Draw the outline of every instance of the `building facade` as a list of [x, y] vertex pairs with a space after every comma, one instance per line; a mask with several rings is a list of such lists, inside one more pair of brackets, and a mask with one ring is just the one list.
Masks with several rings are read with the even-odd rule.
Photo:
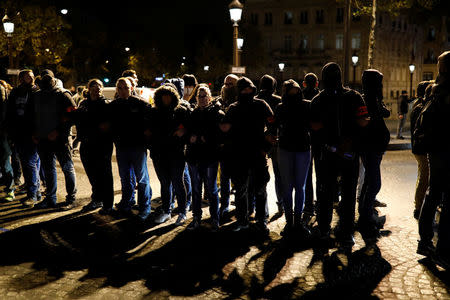
[[[258, 30], [261, 36], [263, 50], [268, 58], [264, 66], [257, 68], [247, 67], [247, 75], [251, 78], [260, 78], [264, 73], [277, 74], [279, 79], [293, 78], [300, 81], [307, 72], [314, 72], [320, 78], [322, 66], [328, 62], [335, 61], [342, 66], [344, 62], [344, 26], [345, 10], [343, 4], [333, 0], [246, 0], [243, 15], [244, 26], [251, 27]], [[391, 16], [387, 13], [378, 12], [375, 34], [375, 46], [373, 56], [373, 68], [380, 70], [384, 75], [384, 84], [383, 93], [385, 101], [395, 116], [397, 109], [396, 102], [403, 89], [414, 94], [419, 81], [433, 79], [437, 76], [436, 60], [440, 53], [449, 47], [449, 39], [444, 21], [443, 26], [425, 28], [412, 23], [406, 15]], [[361, 83], [361, 75], [368, 65], [368, 45], [370, 29], [370, 17], [365, 15], [357, 17], [352, 16], [350, 29], [351, 47], [351, 54], [357, 54], [359, 61], [355, 67], [350, 59], [349, 74], [349, 85], [359, 87]], [[411, 82], [410, 64], [414, 64], [415, 69], [412, 75], [412, 89]], [[278, 65], [281, 61], [285, 66], [283, 72], [279, 72]]]

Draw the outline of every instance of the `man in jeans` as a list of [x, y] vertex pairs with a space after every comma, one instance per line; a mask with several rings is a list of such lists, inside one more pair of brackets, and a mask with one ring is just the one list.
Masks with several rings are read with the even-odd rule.
[[69, 209], [73, 208], [76, 194], [76, 178], [68, 138], [71, 125], [69, 121], [70, 113], [75, 109], [75, 105], [69, 92], [56, 86], [56, 80], [51, 70], [44, 70], [41, 74], [40, 90], [33, 94], [27, 105], [27, 117], [29, 121], [29, 128], [32, 128], [32, 139], [37, 145], [38, 152], [40, 157], [45, 176], [46, 184], [46, 198], [34, 207], [38, 209], [56, 207], [57, 195], [56, 197], [57, 185], [56, 158], [60, 164], [65, 178], [67, 196], [63, 209]]
[[6, 196], [2, 199], [6, 201], [11, 201], [15, 200], [14, 191], [14, 176], [12, 167], [10, 161], [11, 156], [12, 152], [9, 145], [6, 133], [6, 124], [5, 126], [6, 110], [7, 92], [4, 87], [0, 85], [0, 169], [3, 175], [4, 183], [6, 186], [5, 190]]

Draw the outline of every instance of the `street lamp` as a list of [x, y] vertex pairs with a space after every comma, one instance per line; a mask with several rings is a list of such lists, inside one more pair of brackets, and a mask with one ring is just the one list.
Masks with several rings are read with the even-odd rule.
[[207, 65], [204, 66], [204, 70], [205, 72], [209, 71], [209, 66]]
[[410, 76], [410, 95], [411, 99], [413, 97], [412, 93], [413, 87], [413, 74], [415, 70], [415, 66], [412, 62], [409, 66]]
[[359, 59], [358, 54], [357, 56], [356, 51], [352, 56], [353, 70], [353, 87], [357, 86], [356, 85], [356, 67], [358, 63]]
[[239, 1], [240, 0], [233, 0], [229, 5], [230, 18], [233, 23], [233, 66], [235, 67], [239, 67], [238, 48], [238, 23], [241, 19], [243, 6]]
[[280, 80], [281, 84], [280, 85], [280, 90], [283, 83], [283, 72], [285, 67], [285, 63], [282, 63], [282, 62], [278, 64], [279, 69], [280, 73]]
[[61, 9], [61, 12], [60, 10], [61, 14], [66, 15], [68, 13], [68, 9]]
[[9, 18], [5, 12], [5, 15], [2, 20], [5, 33], [7, 34], [8, 42], [8, 51], [9, 63], [9, 67], [10, 69], [13, 68], [12, 46], [11, 44], [12, 36], [12, 35], [14, 31], [14, 24], [10, 18], [9, 20]]

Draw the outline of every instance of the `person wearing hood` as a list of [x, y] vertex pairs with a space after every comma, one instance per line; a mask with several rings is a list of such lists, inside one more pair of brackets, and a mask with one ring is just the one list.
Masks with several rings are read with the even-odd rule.
[[36, 145], [31, 140], [30, 130], [27, 126], [25, 112], [28, 101], [31, 99], [33, 93], [38, 90], [34, 83], [34, 75], [32, 70], [26, 69], [19, 72], [19, 86], [13, 89], [10, 94], [8, 99], [7, 108], [8, 113], [6, 117], [6, 123], [8, 135], [14, 144], [18, 153], [22, 167], [27, 191], [27, 198], [22, 204], [27, 207], [32, 207], [41, 199], [40, 188], [40, 179], [39, 175], [40, 165], [40, 159], [38, 154]]
[[[271, 76], [266, 74], [260, 80], [260, 90], [256, 98], [266, 101], [275, 113], [276, 106], [281, 103], [281, 97], [275, 94], [276, 90], [277, 83], [275, 79]], [[279, 166], [278, 157], [278, 148], [273, 146], [268, 155], [271, 160], [274, 174], [275, 190], [277, 198], [278, 214], [282, 215], [284, 211], [284, 204], [282, 199], [281, 182]]]
[[[281, 233], [285, 235], [297, 234], [302, 238], [308, 238], [311, 232], [305, 226], [302, 221], [302, 216], [304, 205], [306, 180], [309, 170], [311, 156], [310, 149], [310, 136], [309, 132], [310, 128], [309, 115], [310, 101], [303, 99], [303, 95], [299, 84], [291, 79], [283, 82], [282, 93], [282, 103], [277, 106], [275, 112], [275, 120], [274, 127], [278, 129], [278, 156], [282, 188], [282, 197], [284, 204], [286, 223], [285, 229]], [[295, 189], [295, 198], [293, 199], [292, 194]]]
[[155, 105], [152, 111], [150, 122], [150, 153], [156, 173], [159, 179], [161, 186], [162, 212], [156, 217], [155, 222], [159, 224], [167, 221], [171, 218], [172, 206], [172, 185], [178, 204], [178, 217], [176, 221], [176, 225], [181, 225], [186, 221], [187, 203], [186, 187], [184, 181], [184, 175], [186, 163], [184, 155], [185, 147], [187, 140], [186, 130], [189, 114], [189, 110], [180, 104], [180, 97], [178, 91], [168, 83], [156, 89], [154, 96]]
[[197, 94], [197, 105], [190, 117], [188, 129], [189, 140], [186, 155], [192, 180], [193, 198], [193, 211], [194, 219], [187, 229], [197, 229], [200, 225], [202, 214], [201, 204], [202, 202], [202, 184], [204, 181], [205, 187], [205, 198], [209, 200], [210, 206], [211, 225], [214, 231], [219, 230], [219, 199], [217, 185], [218, 157], [219, 141], [220, 134], [219, 125], [224, 115], [219, 105], [211, 102], [212, 98], [210, 90], [207, 85], [202, 84], [199, 88]]
[[[314, 216], [315, 212], [314, 193], [312, 176], [313, 166], [313, 159], [315, 162], [318, 158], [318, 153], [315, 141], [313, 132], [310, 132], [311, 138], [311, 156], [312, 154], [305, 190], [305, 205], [303, 213], [304, 217], [304, 222], [306, 223]], [[304, 77], [302, 85], [303, 85], [302, 92], [305, 100], [312, 100], [319, 92], [318, 86], [319, 82], [317, 75], [313, 73], [307, 73]], [[317, 181], [316, 186], [318, 186]]]
[[[220, 212], [221, 220], [225, 220], [229, 215], [229, 208], [231, 189], [231, 169], [230, 157], [226, 147], [224, 143], [220, 151], [220, 176]], [[228, 74], [224, 79], [224, 83], [221, 89], [220, 96], [215, 99], [214, 102], [218, 103], [222, 108], [223, 111], [227, 111], [226, 110], [230, 104], [236, 102], [237, 90], [236, 83], [239, 78], [236, 74]]]
[[267, 222], [268, 215], [266, 186], [269, 181], [270, 177], [268, 170], [266, 154], [270, 149], [274, 140], [273, 135], [269, 134], [265, 131], [266, 126], [270, 129], [274, 121], [273, 112], [270, 107], [265, 101], [256, 98], [256, 88], [252, 81], [245, 77], [241, 77], [237, 82], [238, 95], [237, 101], [229, 106], [221, 126], [221, 131], [230, 133], [230, 137], [229, 141], [230, 145], [231, 179], [236, 190], [235, 198], [237, 213], [236, 212], [237, 220], [235, 231], [239, 231], [247, 229], [249, 225], [248, 197], [249, 197], [248, 189], [249, 185], [253, 186], [256, 205], [256, 210], [257, 228], [264, 234], [268, 233]]
[[71, 113], [77, 108], [69, 91], [61, 89], [56, 86], [56, 81], [52, 70], [45, 70], [41, 72], [40, 90], [32, 94], [31, 99], [27, 102], [26, 115], [29, 123], [28, 128], [32, 129], [31, 135], [33, 140], [37, 145], [38, 152], [45, 177], [46, 187], [46, 196], [43, 201], [37, 204], [34, 208], [47, 208], [56, 206], [57, 178], [55, 158], [59, 161], [61, 167], [64, 175], [67, 195], [64, 209], [71, 209], [75, 206], [76, 184], [75, 170], [73, 163], [68, 139], [71, 125], [70, 118]]
[[181, 77], [184, 82], [183, 100], [189, 101], [190, 100], [192, 95], [193, 95], [194, 88], [198, 85], [197, 79], [196, 79], [195, 75], [191, 74], [185, 74]]
[[[137, 182], [138, 198], [138, 206], [139, 210], [138, 217], [141, 221], [145, 221], [150, 215], [151, 211], [151, 201], [152, 193], [147, 166], [147, 151], [145, 141], [145, 133], [147, 129], [147, 125], [146, 118], [149, 116], [150, 106], [146, 101], [132, 95], [132, 86], [130, 82], [127, 78], [122, 77], [117, 80], [116, 85], [116, 91], [118, 98], [111, 102], [109, 106], [112, 133], [114, 143], [116, 147], [116, 157], [122, 189], [122, 199], [116, 206], [118, 211], [126, 215], [131, 215], [131, 207], [134, 200], [134, 192]], [[133, 173], [136, 181], [132, 180]]]
[[335, 231], [335, 236], [342, 246], [351, 246], [355, 243], [353, 236], [355, 211], [356, 193], [359, 165], [359, 159], [356, 155], [362, 128], [368, 125], [368, 115], [367, 108], [361, 95], [357, 92], [342, 86], [341, 68], [335, 63], [327, 63], [322, 70], [322, 82], [325, 88], [311, 100], [311, 127], [316, 133], [318, 143], [321, 149], [317, 175], [319, 183], [318, 190], [318, 220], [321, 238], [325, 242], [329, 237], [334, 202], [338, 194], [338, 176], [341, 175], [341, 203], [339, 212], [339, 223]]
[[358, 206], [359, 215], [358, 226], [364, 240], [368, 241], [376, 239], [385, 221], [385, 217], [379, 217], [374, 212], [374, 204], [378, 193], [381, 187], [381, 172], [380, 167], [383, 155], [387, 148], [390, 138], [390, 133], [385, 123], [384, 118], [390, 117], [390, 112], [385, 106], [383, 102], [383, 86], [382, 82], [383, 78], [383, 74], [377, 70], [373, 69], [368, 69], [363, 72], [362, 79], [363, 97], [366, 104], [370, 120], [369, 124], [365, 127], [361, 142], [361, 158], [364, 168], [364, 180]]
[[[439, 72], [435, 83], [432, 87], [431, 94], [431, 98], [424, 109], [421, 113], [422, 125], [427, 142], [426, 150], [428, 154], [430, 172], [429, 183], [430, 185], [421, 210], [419, 220], [419, 230], [420, 240], [418, 244], [417, 253], [432, 258], [436, 263], [444, 268], [448, 271], [450, 268], [450, 233], [448, 229], [450, 228], [450, 187], [449, 183], [450, 179], [450, 144], [446, 138], [450, 130], [450, 124], [448, 117], [450, 114], [450, 51], [446, 51], [438, 57], [438, 68]], [[436, 248], [433, 243], [434, 232], [433, 225], [435, 218], [436, 210], [440, 203], [442, 205], [439, 221]]]
[[113, 149], [113, 143], [109, 119], [109, 104], [111, 102], [102, 95], [103, 85], [99, 79], [91, 79], [87, 85], [88, 94], [86, 99], [81, 102], [78, 108], [74, 113], [73, 118], [77, 128], [77, 136], [80, 141], [80, 158], [92, 188], [91, 202], [82, 208], [84, 212], [101, 208], [99, 214], [111, 214], [113, 209], [114, 195], [113, 179], [111, 161]]
[[[418, 220], [419, 218], [420, 212], [429, 184], [429, 168], [427, 154], [425, 150], [419, 145], [417, 145], [414, 133], [417, 121], [423, 108], [430, 97], [432, 84], [434, 83], [434, 79], [430, 81], [424, 81], [420, 82], [417, 88], [417, 98], [414, 103], [410, 116], [411, 142], [411, 150], [418, 163], [418, 171], [414, 202], [415, 208], [413, 214], [414, 218]], [[426, 91], [428, 91], [428, 95], [426, 97]]]

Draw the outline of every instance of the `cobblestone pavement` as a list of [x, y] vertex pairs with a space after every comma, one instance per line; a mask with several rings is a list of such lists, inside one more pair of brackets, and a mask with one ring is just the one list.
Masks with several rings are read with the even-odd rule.
[[[65, 298], [88, 299], [172, 299], [185, 298], [208, 299], [262, 299], [328, 298], [335, 295], [343, 298], [424, 299], [450, 299], [448, 274], [415, 254], [418, 236], [416, 223], [412, 216], [415, 161], [408, 151], [387, 152], [382, 165], [383, 186], [378, 198], [389, 205], [379, 212], [387, 215], [387, 222], [377, 247], [366, 247], [359, 233], [355, 233], [356, 243], [350, 255], [332, 247], [327, 257], [318, 256], [313, 242], [285, 241], [279, 234], [284, 225], [284, 218], [276, 215], [273, 181], [268, 186], [270, 209], [269, 238], [260, 237], [253, 229], [246, 233], [235, 233], [230, 230], [230, 223], [223, 225], [219, 232], [212, 232], [208, 224], [208, 207], [203, 207], [204, 223], [198, 233], [184, 230], [190, 220], [183, 226], [175, 226], [175, 216], [169, 222], [157, 226], [150, 222], [142, 224], [131, 218], [102, 216], [95, 212], [83, 214], [80, 207], [69, 211], [23, 209], [18, 201], [0, 204], [0, 243], [1, 247], [0, 266], [0, 299], [60, 299]], [[80, 202], [81, 206], [89, 201], [89, 185], [78, 158], [75, 158]], [[154, 199], [159, 196], [159, 187], [152, 167], [150, 167]], [[119, 177], [114, 163], [116, 202], [120, 200]], [[59, 200], [64, 200], [63, 179], [58, 173]], [[155, 208], [159, 201], [152, 201]]]

